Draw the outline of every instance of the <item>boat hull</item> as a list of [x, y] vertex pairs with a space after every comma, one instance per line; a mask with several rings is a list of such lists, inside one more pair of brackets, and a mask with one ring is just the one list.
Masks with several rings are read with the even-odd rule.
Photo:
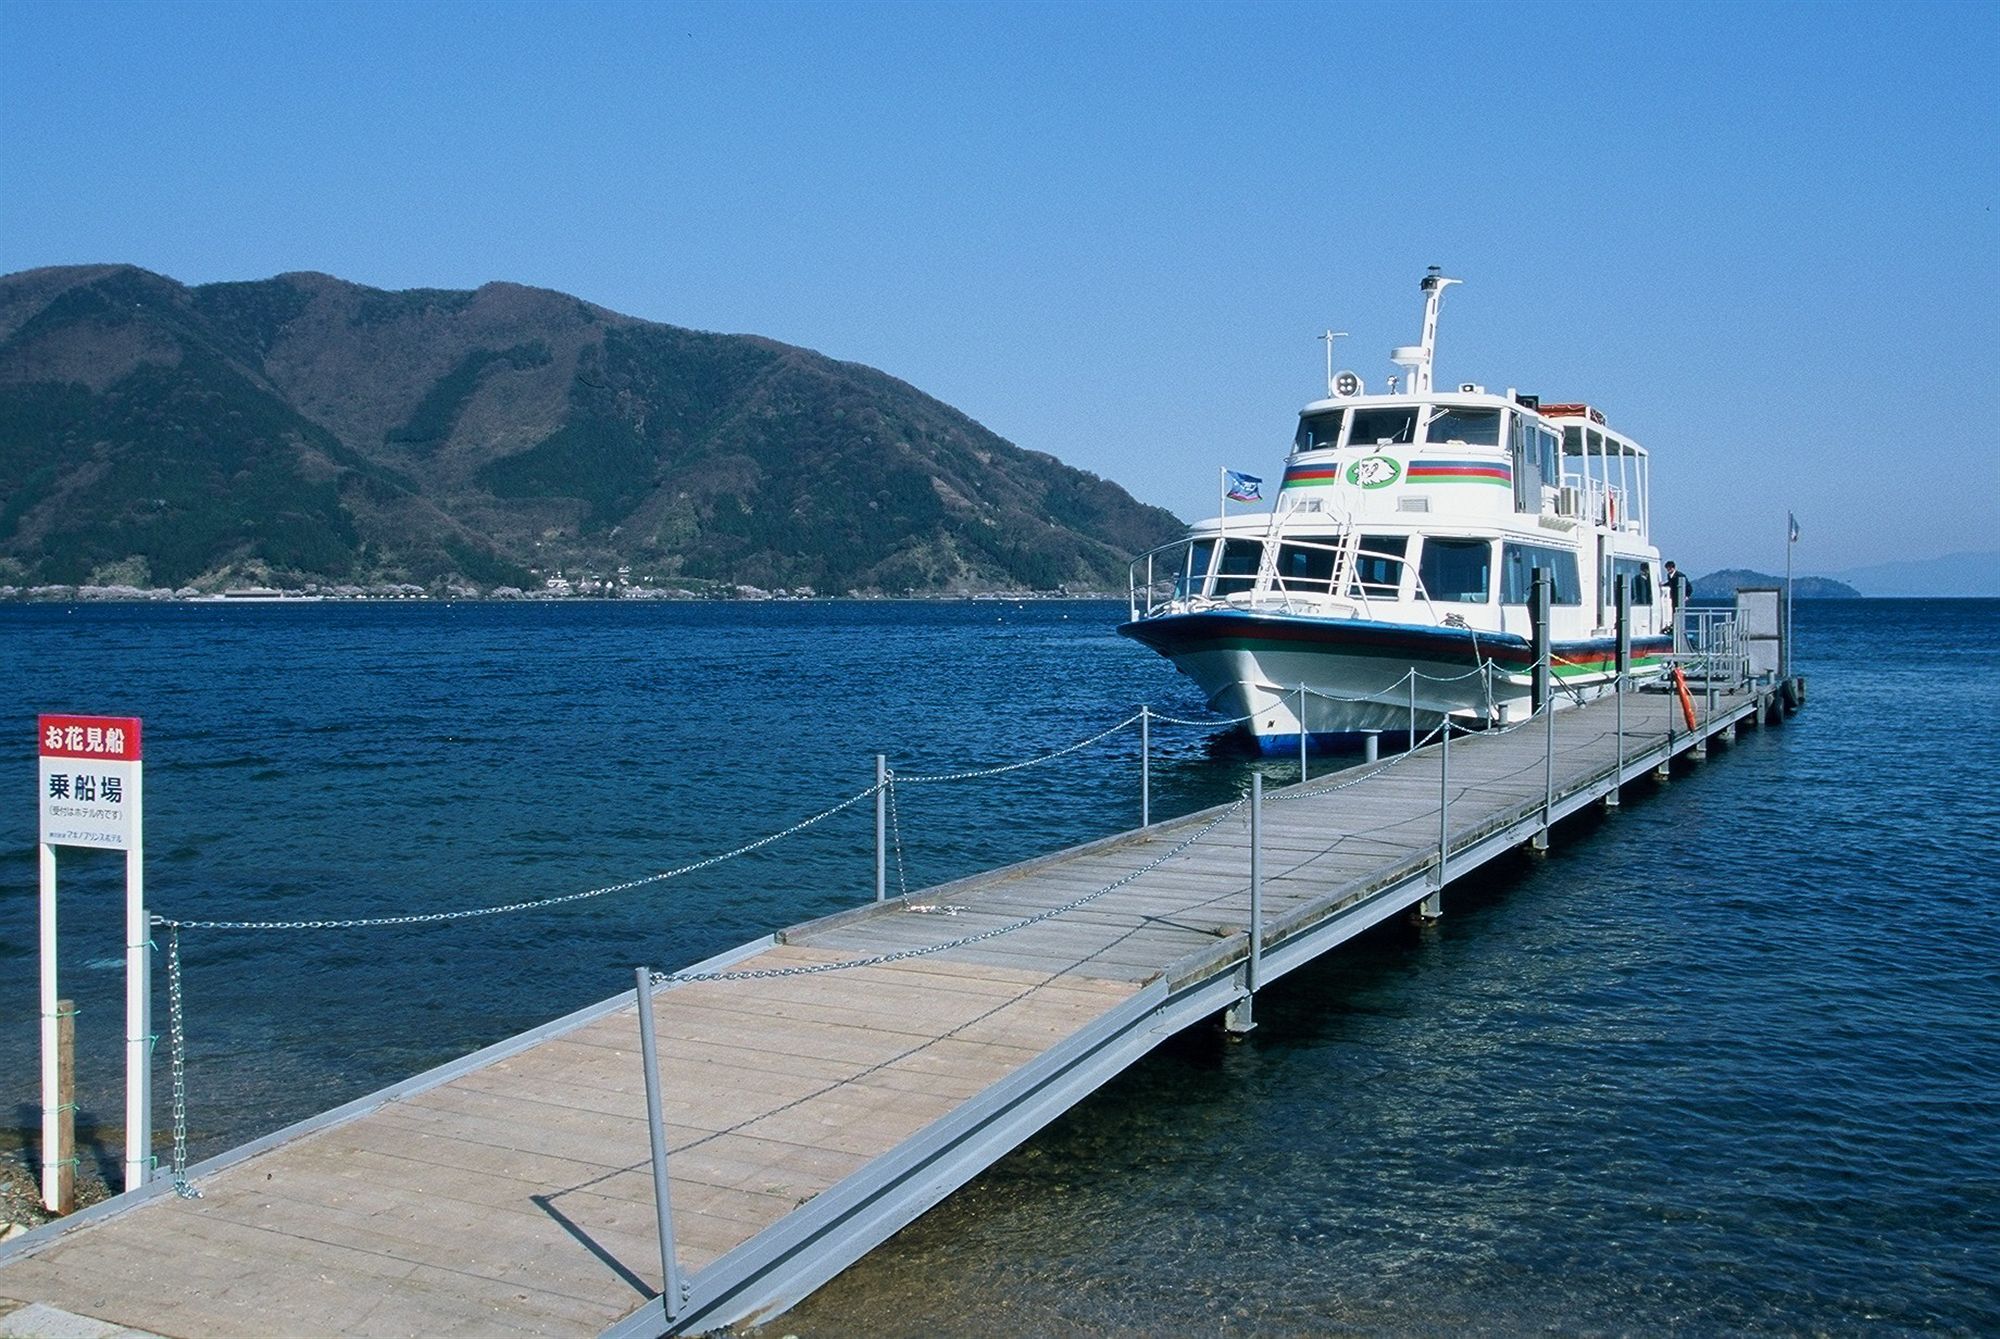
[[[1198, 685], [1211, 709], [1229, 718], [1247, 718], [1241, 726], [1265, 753], [1296, 753], [1302, 733], [1309, 748], [1349, 748], [1369, 734], [1387, 736], [1392, 744], [1434, 730], [1448, 714], [1460, 725], [1501, 724], [1529, 713], [1534, 648], [1521, 636], [1457, 628], [1238, 610], [1206, 610], [1157, 616], [1123, 624], [1118, 631], [1160, 653]], [[1615, 637], [1554, 643], [1553, 668], [1565, 700], [1586, 699], [1609, 686], [1615, 671]], [[1635, 638], [1632, 653], [1635, 673], [1655, 667], [1670, 645], [1666, 638]]]

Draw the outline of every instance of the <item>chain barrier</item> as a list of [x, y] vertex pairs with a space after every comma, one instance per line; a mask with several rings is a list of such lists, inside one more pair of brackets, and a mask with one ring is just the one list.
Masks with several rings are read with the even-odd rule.
[[820, 974], [891, 964], [967, 947], [1026, 929], [1078, 909], [1128, 885], [1184, 853], [1248, 803], [1247, 795], [1233, 802], [1181, 842], [1147, 864], [1102, 887], [1063, 904], [993, 928], [936, 944], [860, 958], [744, 971], [651, 973], [654, 987], [705, 982], [766, 980]]
[[984, 768], [948, 773], [924, 774], [900, 774], [897, 779], [905, 783], [920, 784], [963, 781], [1000, 775], [1040, 765], [1082, 750], [1126, 729], [1141, 719], [1141, 713], [1134, 713], [1116, 724], [1094, 735], [1049, 753], [1025, 760]]
[[1214, 717], [1206, 719], [1181, 718], [1157, 713], [1150, 713], [1150, 720], [1155, 723], [1183, 726], [1206, 727], [1215, 727], [1246, 723], [1254, 719], [1256, 713], [1226, 718]]
[[182, 974], [177, 926], [169, 924], [167, 945], [167, 966], [169, 989], [169, 1029], [172, 1106], [172, 1180], [175, 1196], [186, 1199], [201, 1198], [201, 1192], [187, 1179], [186, 1060]]
[[1409, 748], [1400, 752], [1366, 772], [1339, 782], [1315, 787], [1309, 790], [1295, 790], [1266, 792], [1266, 802], [1287, 802], [1314, 798], [1348, 789], [1376, 775], [1399, 765], [1420, 749], [1427, 747], [1438, 738], [1444, 726], [1434, 728]]
[[896, 775], [893, 770], [885, 770], [890, 830], [893, 838], [899, 893], [906, 900], [908, 895], [906, 868], [900, 828], [900, 819], [895, 787]]
[[670, 880], [706, 869], [765, 847], [810, 828], [875, 795], [879, 787], [872, 786], [781, 831], [769, 834], [722, 853], [657, 873], [576, 893], [488, 907], [386, 917], [302, 921], [218, 921], [174, 919], [154, 914], [153, 925], [187, 929], [248, 930], [349, 929], [440, 923], [564, 905]]

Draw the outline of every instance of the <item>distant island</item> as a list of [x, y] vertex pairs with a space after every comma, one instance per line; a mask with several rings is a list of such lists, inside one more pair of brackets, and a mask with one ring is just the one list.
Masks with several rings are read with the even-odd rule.
[[1181, 534], [1181, 521], [1108, 481], [1007, 442], [962, 413], [881, 372], [753, 336], [710, 334], [634, 319], [556, 292], [494, 282], [474, 291], [380, 291], [312, 272], [191, 287], [129, 265], [37, 269], [0, 278], [0, 587], [26, 597], [81, 591], [85, 598], [312, 593], [330, 597], [895, 595], [1124, 590], [1129, 557]]
[[[1748, 569], [1724, 569], [1692, 580], [1694, 598], [1702, 600], [1727, 599], [1742, 588], [1768, 587], [1785, 588], [1785, 578]], [[1862, 592], [1840, 581], [1825, 577], [1809, 576], [1794, 576], [1792, 586], [1794, 597], [1800, 599], [1831, 598], [1862, 598]]]

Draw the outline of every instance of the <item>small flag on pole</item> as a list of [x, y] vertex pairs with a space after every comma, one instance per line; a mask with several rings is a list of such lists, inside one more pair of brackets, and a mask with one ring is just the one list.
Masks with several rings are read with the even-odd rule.
[[1251, 502], [1261, 500], [1261, 478], [1236, 471], [1226, 471], [1225, 494], [1228, 499], [1243, 502]]
[[1788, 512], [1788, 542], [1795, 543], [1800, 539], [1800, 531], [1798, 523], [1794, 514]]

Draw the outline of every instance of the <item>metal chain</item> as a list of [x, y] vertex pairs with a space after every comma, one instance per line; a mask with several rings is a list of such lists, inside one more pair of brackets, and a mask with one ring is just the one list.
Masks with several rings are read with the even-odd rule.
[[577, 893], [488, 907], [388, 917], [301, 921], [226, 921], [180, 920], [154, 915], [151, 923], [178, 928], [236, 930], [349, 929], [439, 923], [563, 905], [649, 885], [697, 872], [766, 847], [833, 817], [876, 793], [879, 788], [873, 786], [781, 831], [768, 834], [725, 852], [654, 874]]
[[1049, 762], [1093, 745], [1137, 723], [1141, 718], [1141, 713], [1135, 713], [1116, 724], [1094, 735], [1052, 752], [1022, 761], [985, 768], [950, 773], [903, 775], [898, 778], [905, 783], [950, 782], [988, 777], [1025, 769]]
[[1266, 794], [1267, 801], [1286, 802], [1315, 798], [1348, 789], [1382, 772], [1399, 765], [1419, 749], [1427, 746], [1439, 736], [1443, 727], [1436, 727], [1410, 748], [1399, 753], [1367, 772], [1336, 783], [1314, 787], [1310, 790], [1273, 791]]
[[[1446, 676], [1424, 674], [1413, 669], [1405, 676], [1413, 675], [1420, 680], [1427, 682], [1442, 683], [1459, 682], [1472, 677], [1488, 673], [1497, 664], [1490, 658], [1483, 658], [1475, 667], [1461, 674]], [[1404, 681], [1399, 678], [1398, 685]]]
[[1212, 727], [1244, 723], [1254, 719], [1256, 712], [1235, 717], [1200, 719], [1180, 718], [1152, 712], [1151, 720], [1156, 723], [1185, 726]]
[[[1374, 775], [1400, 764], [1419, 749], [1430, 746], [1439, 737], [1445, 726], [1441, 724], [1427, 733], [1416, 743], [1368, 772], [1331, 785], [1316, 787], [1311, 790], [1295, 790], [1271, 793], [1267, 798], [1279, 802], [1307, 799], [1349, 788]], [[1552, 704], [1545, 704], [1543, 709], [1506, 726], [1491, 726], [1475, 731], [1460, 727], [1453, 727], [1457, 734], [1481, 738], [1497, 738], [1522, 729], [1542, 718], [1543, 712], [1552, 710]]]
[[175, 1196], [188, 1199], [201, 1198], [201, 1192], [187, 1179], [186, 1057], [182, 979], [177, 927], [169, 924], [167, 947], [167, 961], [169, 992], [169, 1030], [172, 1091], [172, 1179]]
[[899, 893], [906, 902], [908, 895], [906, 868], [900, 829], [900, 820], [895, 787], [896, 774], [889, 770], [886, 783], [890, 825], [894, 845]]
[[1152, 861], [1105, 886], [1056, 907], [983, 931], [942, 943], [861, 958], [766, 969], [688, 973], [652, 973], [653, 986], [706, 982], [764, 980], [818, 974], [891, 964], [966, 947], [1025, 929], [1078, 909], [1132, 883], [1185, 852], [1248, 803], [1246, 795], [1228, 806], [1187, 838]]

